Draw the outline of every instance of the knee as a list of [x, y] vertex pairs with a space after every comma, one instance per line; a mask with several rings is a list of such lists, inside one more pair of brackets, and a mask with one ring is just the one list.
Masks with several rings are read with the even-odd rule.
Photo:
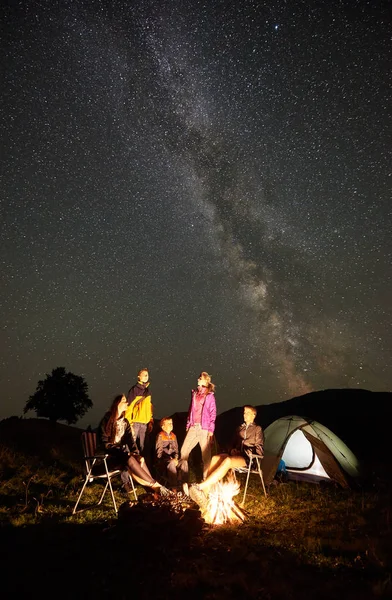
[[216, 455], [222, 462], [228, 458], [230, 459], [230, 456], [226, 453], [222, 453], [218, 455]]
[[188, 463], [186, 459], [182, 458], [178, 461], [177, 469], [183, 471], [188, 471]]
[[136, 458], [135, 460], [134, 456], [130, 456], [128, 459], [127, 465], [128, 463], [128, 468], [132, 469], [131, 468], [135, 465], [136, 462], [137, 464]]
[[224, 459], [222, 464], [228, 469], [229, 469], [233, 466], [232, 465], [231, 457], [227, 455], [225, 459]]

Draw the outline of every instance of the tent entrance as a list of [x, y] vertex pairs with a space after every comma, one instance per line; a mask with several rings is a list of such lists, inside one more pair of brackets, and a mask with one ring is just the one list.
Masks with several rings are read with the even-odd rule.
[[297, 429], [290, 437], [285, 447], [282, 457], [285, 463], [290, 479], [302, 479], [301, 475], [304, 475], [303, 479], [307, 480], [311, 479], [315, 480], [320, 479], [330, 479], [314, 450], [313, 446], [305, 436], [301, 429]]

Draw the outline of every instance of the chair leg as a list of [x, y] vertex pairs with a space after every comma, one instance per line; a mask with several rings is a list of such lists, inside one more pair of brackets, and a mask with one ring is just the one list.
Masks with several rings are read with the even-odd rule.
[[82, 496], [88, 481], [88, 477], [90, 476], [87, 476], [84, 483], [81, 491], [78, 497], [72, 513], [73, 514], [75, 514], [80, 500]]
[[82, 496], [86, 486], [90, 478], [93, 467], [96, 461], [96, 459], [95, 458], [91, 465], [90, 469], [87, 474], [86, 477], [86, 478], [81, 491], [78, 497], [75, 505], [72, 514], [75, 514], [76, 512], [77, 507]]
[[245, 502], [248, 485], [250, 475], [251, 467], [253, 460], [253, 458], [251, 458], [249, 464], [247, 474], [246, 481], [243, 498], [242, 500], [242, 504], [246, 503]]
[[106, 457], [104, 460], [105, 468], [108, 480], [107, 483], [109, 486], [110, 491], [114, 507], [114, 508], [116, 515], [118, 511], [111, 482], [111, 478], [108, 471]]
[[[111, 478], [108, 470], [107, 465], [106, 459], [104, 459], [105, 468], [107, 479], [107, 481], [103, 491], [100, 497], [100, 499], [97, 505], [100, 505], [102, 502], [108, 487], [109, 487], [114, 508], [116, 515], [118, 511], [116, 502], [113, 490], [111, 483]], [[78, 497], [72, 513], [72, 514], [76, 514], [77, 507], [83, 494], [87, 484], [90, 480], [91, 474], [96, 461], [96, 459], [94, 459], [88, 472], [81, 491]], [[134, 491], [135, 496], [136, 500], [137, 498], [136, 492], [132, 481], [133, 492]]]
[[102, 502], [108, 487], [109, 483], [109, 481], [107, 481], [103, 491], [100, 498], [99, 502], [97, 503], [98, 507]]
[[259, 474], [263, 489], [265, 497], [267, 497], [266, 489], [265, 487], [262, 470], [261, 469], [260, 464], [258, 459], [256, 459]]
[[135, 501], [137, 501], [137, 496], [135, 487], [134, 482], [131, 476], [130, 477], [131, 483], [133, 491], [134, 497], [135, 497]]

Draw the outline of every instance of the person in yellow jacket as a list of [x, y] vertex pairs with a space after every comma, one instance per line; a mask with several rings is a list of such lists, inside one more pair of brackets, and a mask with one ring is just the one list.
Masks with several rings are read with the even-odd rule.
[[139, 370], [137, 383], [129, 390], [127, 397], [128, 407], [125, 412], [125, 417], [131, 425], [134, 439], [138, 446], [141, 453], [143, 452], [144, 448], [146, 434], [151, 432], [153, 425], [153, 408], [151, 400], [151, 395], [149, 389], [149, 373], [147, 368]]

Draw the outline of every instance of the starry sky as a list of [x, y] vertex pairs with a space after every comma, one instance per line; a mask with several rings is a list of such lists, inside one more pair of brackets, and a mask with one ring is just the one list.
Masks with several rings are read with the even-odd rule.
[[97, 423], [115, 394], [128, 391], [140, 367], [149, 367], [156, 417], [187, 409], [190, 391], [202, 369], [210, 372], [215, 382], [218, 412], [246, 403], [260, 404], [280, 401], [317, 389], [345, 387], [392, 391], [391, 191], [392, 183], [391, 69], [392, 57], [390, 5], [388, 1], [340, 0], [137, 0], [42, 0], [18, 2], [7, 0], [2, 9], [1, 214], [1, 311], [0, 418], [20, 413], [38, 381], [58, 365], [85, 377], [94, 406], [79, 424]]

